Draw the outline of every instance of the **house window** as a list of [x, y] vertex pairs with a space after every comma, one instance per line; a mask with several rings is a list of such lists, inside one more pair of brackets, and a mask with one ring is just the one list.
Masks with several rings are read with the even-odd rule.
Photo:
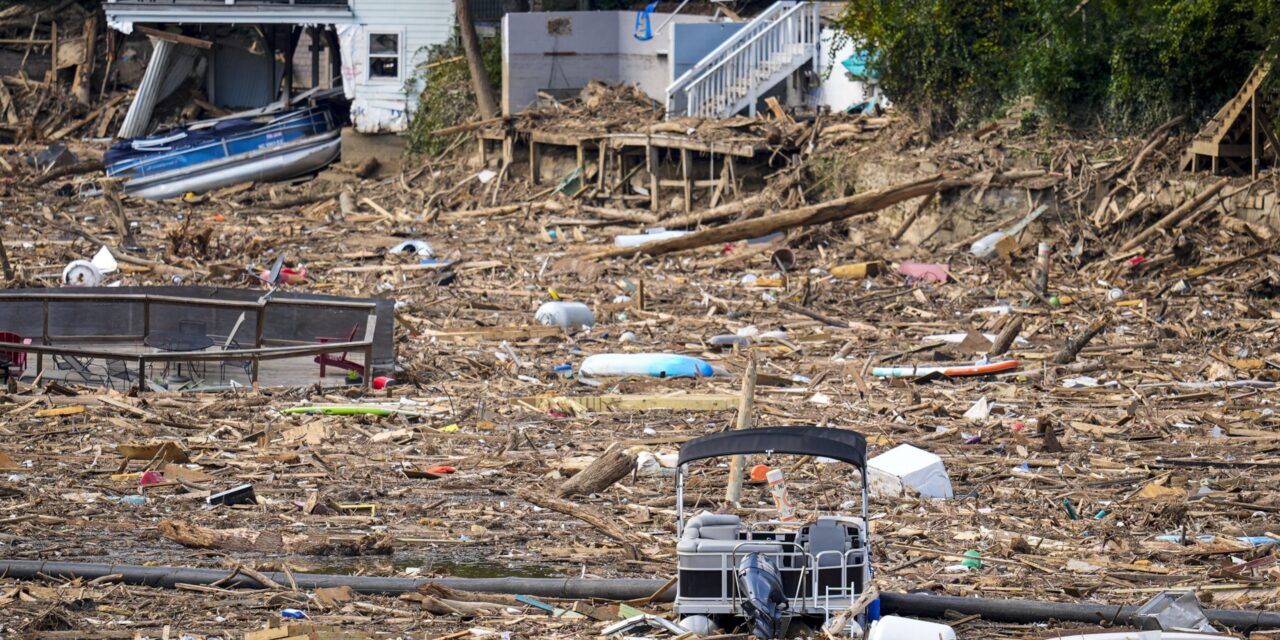
[[400, 35], [388, 33], [375, 33], [369, 35], [369, 74], [371, 79], [400, 79]]

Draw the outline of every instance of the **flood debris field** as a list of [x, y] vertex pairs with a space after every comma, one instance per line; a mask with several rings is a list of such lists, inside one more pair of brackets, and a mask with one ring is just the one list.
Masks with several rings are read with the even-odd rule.
[[[1207, 607], [1271, 610], [1280, 605], [1275, 549], [1280, 542], [1276, 400], [1279, 269], [1269, 219], [1246, 213], [1275, 200], [1274, 177], [1224, 179], [1174, 170], [1183, 141], [1160, 131], [1144, 141], [1021, 138], [1014, 123], [930, 143], [909, 121], [825, 115], [813, 122], [759, 118], [760, 142], [786, 151], [757, 157], [758, 190], [659, 204], [592, 176], [564, 189], [548, 176], [536, 186], [516, 158], [481, 179], [474, 131], [460, 131], [454, 150], [377, 179], [340, 165], [300, 185], [252, 185], [161, 203], [74, 195], [94, 173], [46, 179], [22, 161], [41, 147], [11, 145], [0, 194], [8, 287], [57, 286], [63, 264], [110, 247], [124, 285], [194, 284], [261, 288], [243, 275], [280, 257], [309, 271], [291, 290], [396, 299], [397, 384], [364, 396], [360, 386], [273, 387], [224, 393], [126, 392], [23, 377], [0, 396], [0, 535], [6, 559], [92, 562], [413, 578], [495, 576], [672, 578], [675, 574], [675, 498], [671, 455], [690, 438], [736, 427], [744, 376], [754, 361], [753, 425], [825, 425], [866, 435], [872, 457], [906, 443], [941, 457], [954, 496], [874, 495], [871, 506], [875, 584], [881, 591], [1135, 605], [1166, 589], [1193, 589]], [[429, 590], [398, 597], [274, 586], [251, 590], [187, 584], [169, 590], [125, 584], [110, 576], [96, 580], [0, 581], [0, 636], [37, 638], [248, 637], [295, 609], [339, 637], [460, 638], [507, 632], [519, 637], [591, 637], [619, 618], [619, 602], [553, 602], [585, 616], [560, 618], [514, 598]], [[681, 354], [703, 359], [716, 373], [695, 378], [603, 377], [579, 370], [586, 356], [627, 352]], [[838, 509], [855, 495], [838, 466], [810, 457], [782, 463], [800, 509]], [[584, 494], [561, 487], [611, 447], [632, 462], [620, 480]], [[690, 511], [723, 509], [727, 469], [705, 464], [691, 477], [686, 496]], [[534, 321], [538, 305], [553, 300], [585, 302], [596, 319], [590, 330], [569, 332]], [[951, 620], [961, 637], [1036, 637], [1061, 626], [998, 624], [959, 614]], [[983, 376], [923, 370], [988, 356], [1017, 367]], [[749, 481], [739, 511], [750, 520], [773, 513], [767, 486]], [[633, 247], [616, 247], [614, 238], [658, 226], [694, 232]], [[282, 412], [289, 408], [349, 406], [391, 408], [390, 416]], [[257, 502], [210, 507], [208, 496], [251, 484]], [[526, 116], [546, 131], [570, 131], [583, 114]], [[411, 238], [429, 243], [434, 262], [387, 250]], [[655, 601], [626, 605], [663, 614], [671, 605]], [[726, 349], [711, 338], [742, 336]]]

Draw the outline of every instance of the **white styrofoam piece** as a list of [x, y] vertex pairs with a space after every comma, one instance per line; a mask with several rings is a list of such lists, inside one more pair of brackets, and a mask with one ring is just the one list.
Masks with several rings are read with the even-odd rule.
[[903, 444], [868, 461], [868, 488], [873, 495], [884, 497], [901, 497], [908, 486], [925, 497], [936, 498], [951, 498], [954, 494], [950, 480], [941, 458], [934, 454], [912, 446]]

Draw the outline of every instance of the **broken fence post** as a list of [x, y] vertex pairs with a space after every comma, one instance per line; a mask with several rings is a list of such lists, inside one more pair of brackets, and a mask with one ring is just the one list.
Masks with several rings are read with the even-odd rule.
[[[753, 421], [754, 393], [756, 381], [757, 364], [754, 352], [748, 351], [749, 362], [744, 376], [735, 430], [748, 429], [752, 427]], [[726, 501], [735, 506], [739, 504], [741, 496], [745, 459], [743, 455], [736, 455], [731, 458], [730, 474], [726, 490]]]

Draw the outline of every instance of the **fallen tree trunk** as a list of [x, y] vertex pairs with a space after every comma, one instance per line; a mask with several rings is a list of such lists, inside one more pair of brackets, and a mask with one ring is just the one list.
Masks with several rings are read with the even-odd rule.
[[827, 223], [877, 211], [906, 200], [970, 184], [967, 180], [951, 179], [938, 175], [916, 181], [752, 219], [740, 221], [698, 231], [678, 237], [648, 243], [633, 247], [616, 247], [589, 255], [589, 259], [633, 256], [641, 253], [656, 255], [764, 236], [775, 232], [793, 228]]
[[530, 489], [525, 489], [516, 493], [520, 498], [531, 504], [565, 514], [587, 523], [615, 541], [625, 544], [647, 544], [653, 540], [639, 533], [630, 533], [624, 530], [612, 521], [590, 508], [546, 495], [542, 495], [537, 491]]
[[574, 475], [561, 485], [557, 492], [559, 497], [597, 493], [609, 487], [632, 472], [636, 466], [635, 457], [627, 453], [621, 445], [615, 443], [583, 470]]

